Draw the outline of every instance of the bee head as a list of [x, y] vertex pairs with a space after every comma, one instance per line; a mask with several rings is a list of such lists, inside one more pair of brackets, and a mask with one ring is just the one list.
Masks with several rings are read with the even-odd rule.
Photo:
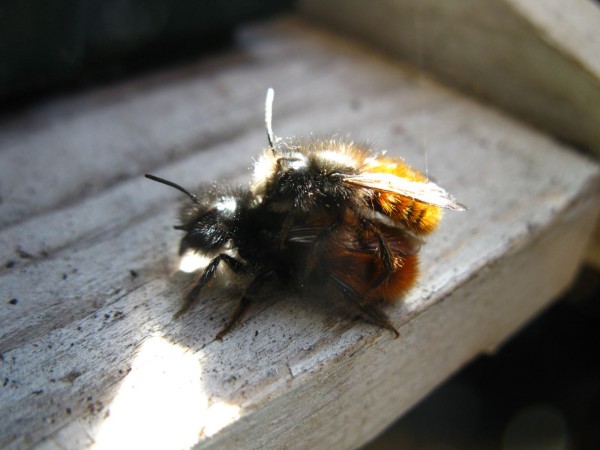
[[180, 211], [181, 225], [175, 226], [175, 228], [186, 232], [180, 243], [179, 253], [182, 254], [189, 249], [204, 252], [209, 252], [217, 250], [225, 246], [232, 237], [238, 215], [240, 199], [236, 194], [223, 194], [217, 195], [214, 190], [203, 191], [202, 197], [197, 197], [197, 202], [191, 201], [184, 204]]
[[204, 252], [209, 252], [217, 250], [225, 246], [232, 237], [238, 217], [240, 203], [248, 203], [249, 199], [240, 192], [229, 191], [214, 186], [210, 189], [201, 189], [199, 195], [192, 194], [188, 190], [173, 182], [146, 173], [146, 177], [152, 180], [175, 188], [187, 195], [188, 199], [182, 206], [180, 212], [180, 224], [173, 227], [186, 233], [180, 244], [179, 253], [182, 254], [189, 249]]

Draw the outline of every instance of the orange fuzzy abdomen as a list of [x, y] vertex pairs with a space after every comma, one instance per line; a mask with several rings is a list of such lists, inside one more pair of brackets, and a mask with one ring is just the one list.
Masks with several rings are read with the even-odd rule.
[[[401, 195], [397, 193], [378, 189], [372, 189], [371, 203], [375, 210], [384, 214], [389, 217], [392, 221], [400, 223], [413, 232], [419, 234], [427, 234], [431, 232], [436, 228], [440, 221], [442, 216], [442, 212], [441, 208], [418, 201], [410, 197]], [[422, 182], [423, 183], [427, 182], [427, 178], [399, 160], [381, 158], [376, 165], [369, 166], [369, 171], [382, 173], [386, 173], [412, 181]]]
[[[380, 300], [391, 301], [398, 299], [415, 284], [418, 274], [418, 260], [417, 253], [420, 247], [420, 241], [412, 235], [401, 229], [374, 223], [369, 229], [361, 229], [354, 223], [355, 217], [351, 215], [345, 217], [343, 225], [333, 231], [326, 250], [321, 254], [322, 264], [333, 276], [341, 281], [366, 300], [376, 301]], [[382, 251], [382, 240], [387, 248], [386, 252]], [[387, 257], [382, 253], [387, 253]]]
[[408, 229], [418, 234], [427, 234], [433, 231], [440, 222], [442, 214], [441, 208], [416, 201], [412, 198], [393, 193], [379, 191], [375, 193], [372, 201], [374, 209], [389, 217], [392, 221], [401, 223]]
[[418, 259], [417, 254], [399, 258], [398, 257], [397, 268], [387, 276], [380, 285], [365, 294], [365, 298], [380, 299], [387, 301], [393, 301], [397, 300], [404, 294], [414, 286], [418, 276]]
[[412, 288], [416, 281], [418, 274], [418, 258], [416, 254], [403, 257], [397, 257], [393, 271], [387, 273], [377, 286], [373, 284], [386, 272], [379, 256], [375, 254], [355, 253], [344, 255], [333, 252], [326, 258], [332, 274], [366, 299], [376, 301], [382, 300], [387, 301], [396, 301], [405, 293]]

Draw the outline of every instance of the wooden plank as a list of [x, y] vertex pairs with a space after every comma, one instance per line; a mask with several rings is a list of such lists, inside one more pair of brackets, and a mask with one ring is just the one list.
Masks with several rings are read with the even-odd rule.
[[[443, 80], [493, 103], [551, 133], [593, 151], [596, 156], [600, 155], [600, 57], [600, 40], [596, 30], [600, 28], [600, 9], [596, 2], [588, 0], [552, 0], [541, 2], [533, 0], [452, 0], [444, 2], [425, 0], [389, 0], [377, 2], [367, 8], [359, 1], [328, 0], [324, 1], [304, 0], [299, 3], [301, 9], [310, 16], [361, 38], [433, 72]], [[600, 268], [600, 229], [586, 255], [586, 261]]]
[[600, 9], [597, 2], [589, 0], [451, 0], [442, 2], [434, 0], [385, 0], [370, 4], [368, 8], [360, 0], [301, 0], [300, 7], [311, 16], [358, 36], [433, 72], [442, 79], [483, 98], [536, 125], [562, 138], [593, 150], [597, 156], [600, 152], [600, 42], [597, 31], [600, 27]]
[[[437, 84], [412, 69], [296, 20], [284, 20], [243, 31], [237, 48], [219, 57], [137, 80], [35, 105], [6, 119], [0, 126], [0, 186], [3, 198], [0, 237], [2, 303], [0, 307], [0, 446], [7, 448], [86, 448], [90, 447], [197, 448], [353, 448], [367, 441], [470, 358], [502, 341], [562, 291], [574, 277], [598, 211], [598, 168], [594, 163], [500, 113]], [[265, 144], [262, 104], [267, 85], [276, 88], [274, 129], [279, 136], [332, 132], [368, 140], [430, 173], [471, 209], [466, 213], [449, 213], [422, 251], [423, 275], [417, 287], [389, 313], [402, 335], [399, 340], [366, 324], [349, 322], [326, 304], [278, 294], [256, 306], [242, 324], [220, 343], [212, 340], [235, 304], [233, 288], [215, 289], [182, 320], [171, 319], [194, 276], [177, 271], [177, 233], [172, 229], [178, 192], [146, 181], [140, 175], [149, 170], [188, 186], [218, 177], [245, 183], [252, 158]]]

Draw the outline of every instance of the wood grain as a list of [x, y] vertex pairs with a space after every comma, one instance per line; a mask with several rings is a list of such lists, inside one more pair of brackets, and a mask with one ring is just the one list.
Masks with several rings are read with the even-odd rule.
[[553, 0], [541, 2], [534, 0], [452, 0], [441, 2], [434, 0], [383, 0], [366, 7], [361, 1], [331, 0], [301, 0], [300, 6], [308, 15], [333, 27], [360, 37], [429, 70], [441, 79], [482, 98], [559, 137], [587, 148], [600, 155], [600, 44], [597, 31], [600, 27], [600, 7], [593, 0]]
[[[354, 448], [366, 442], [472, 357], [502, 342], [568, 286], [579, 265], [598, 212], [598, 166], [555, 141], [493, 109], [435, 83], [416, 70], [293, 18], [243, 30], [236, 47], [221, 55], [148, 76], [36, 104], [3, 119], [0, 128], [1, 257], [0, 350], [0, 445], [4, 448], [188, 448]], [[467, 213], [447, 213], [441, 227], [422, 249], [422, 279], [403, 301], [388, 311], [402, 338], [341, 316], [322, 299], [302, 300], [290, 293], [269, 294], [222, 343], [212, 339], [235, 305], [235, 286], [214, 289], [188, 314], [176, 322], [172, 318], [193, 276], [177, 271], [176, 249], [180, 235], [172, 229], [179, 192], [142, 179], [148, 170], [189, 187], [217, 178], [245, 184], [253, 157], [267, 144], [263, 124], [263, 98], [268, 85], [276, 89], [274, 128], [278, 136], [336, 133], [372, 143], [428, 173], [470, 208]]]

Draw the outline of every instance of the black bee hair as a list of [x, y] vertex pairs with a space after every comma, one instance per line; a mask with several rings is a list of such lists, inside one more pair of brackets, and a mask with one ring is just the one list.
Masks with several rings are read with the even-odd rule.
[[179, 255], [183, 254], [189, 250], [212, 256], [211, 260], [198, 279], [194, 287], [187, 295], [182, 308], [177, 312], [176, 317], [181, 316], [197, 299], [200, 292], [213, 278], [221, 262], [225, 263], [234, 274], [240, 277], [248, 277], [252, 278], [246, 289], [244, 294], [228, 323], [218, 334], [216, 339], [220, 340], [237, 322], [260, 289], [269, 279], [275, 276], [275, 261], [267, 257], [265, 248], [261, 243], [263, 239], [272, 240], [274, 233], [263, 225], [267, 215], [261, 212], [255, 197], [247, 188], [212, 185], [199, 188], [197, 194], [193, 194], [178, 184], [150, 174], [145, 175], [149, 179], [175, 188], [187, 195], [188, 199], [182, 203], [179, 216], [181, 222], [173, 227], [186, 233], [180, 242]]

